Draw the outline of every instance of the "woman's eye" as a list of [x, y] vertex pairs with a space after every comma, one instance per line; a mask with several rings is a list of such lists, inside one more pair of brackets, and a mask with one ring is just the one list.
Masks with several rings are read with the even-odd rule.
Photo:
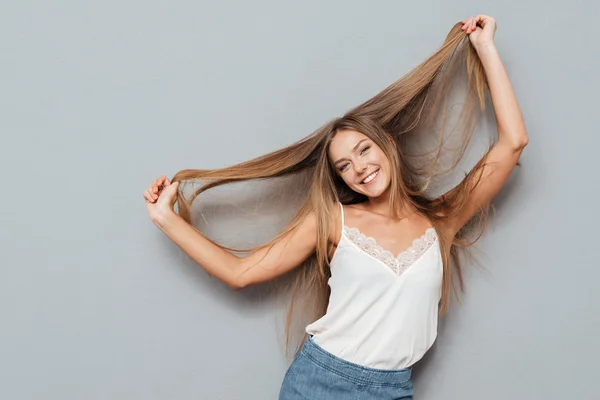
[[370, 146], [366, 146], [366, 147], [362, 149], [360, 154], [362, 154], [367, 150], [371, 147]]
[[344, 164], [339, 168], [340, 173], [341, 172], [343, 172], [346, 168], [348, 165], [348, 163]]

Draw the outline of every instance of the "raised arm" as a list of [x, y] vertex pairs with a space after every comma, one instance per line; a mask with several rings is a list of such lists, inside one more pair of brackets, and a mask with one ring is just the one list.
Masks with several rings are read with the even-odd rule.
[[497, 194], [508, 179], [528, 141], [526, 129], [518, 103], [510, 82], [493, 40], [496, 24], [493, 18], [483, 15], [466, 20], [466, 32], [470, 33], [472, 42], [476, 49], [485, 71], [496, 118], [498, 133], [498, 140], [489, 152], [486, 164], [483, 168], [480, 182], [472, 191], [462, 212], [450, 222], [450, 227], [455, 234], [474, 214]]

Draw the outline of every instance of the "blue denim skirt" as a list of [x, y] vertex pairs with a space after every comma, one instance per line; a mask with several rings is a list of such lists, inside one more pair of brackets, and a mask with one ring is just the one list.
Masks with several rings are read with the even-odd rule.
[[290, 365], [285, 375], [280, 389], [279, 400], [390, 400], [394, 399], [413, 400], [413, 387], [410, 367], [396, 370], [387, 370], [365, 367], [340, 358], [318, 346], [310, 334], [299, 352]]

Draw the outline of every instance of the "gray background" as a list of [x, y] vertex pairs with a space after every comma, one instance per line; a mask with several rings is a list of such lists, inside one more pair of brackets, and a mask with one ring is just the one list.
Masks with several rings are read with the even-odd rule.
[[98, 2], [37, 0], [5, 3], [0, 18], [0, 112], [2, 191], [0, 198], [0, 399], [275, 399], [288, 362], [282, 353], [282, 326], [272, 299], [256, 287], [235, 293], [197, 267], [149, 221], [141, 193], [158, 175], [170, 175], [183, 168], [220, 168], [287, 145], [371, 96], [412, 69], [440, 46], [453, 23], [480, 12], [498, 19], [497, 45], [513, 84], [527, 124], [530, 142], [521, 159], [522, 165], [495, 201], [498, 211], [477, 247], [485, 268], [469, 267], [463, 304], [441, 320], [438, 341], [414, 372], [417, 399], [593, 399], [600, 398], [597, 337], [600, 333], [597, 246], [598, 146], [598, 2], [588, 1], [515, 2], [467, 1], [372, 2], [356, 1], [315, 2], [243, 1], [222, 2], [113, 0]]

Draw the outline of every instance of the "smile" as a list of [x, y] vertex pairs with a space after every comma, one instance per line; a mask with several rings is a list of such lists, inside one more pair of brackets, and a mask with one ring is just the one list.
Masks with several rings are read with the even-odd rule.
[[367, 184], [373, 180], [378, 174], [379, 172], [379, 170], [376, 170], [376, 171], [365, 178], [361, 183], [362, 184]]

